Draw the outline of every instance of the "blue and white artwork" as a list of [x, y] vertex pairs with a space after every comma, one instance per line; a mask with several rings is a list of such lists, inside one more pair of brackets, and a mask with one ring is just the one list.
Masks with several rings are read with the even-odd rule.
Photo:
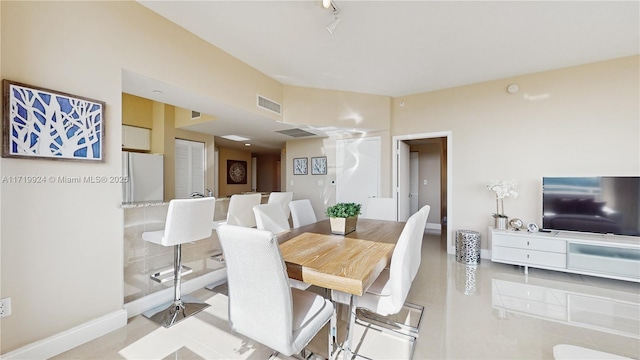
[[98, 161], [103, 161], [104, 103], [71, 95], [12, 82], [5, 80], [4, 88], [5, 98], [9, 105], [9, 109], [5, 106], [4, 142], [3, 157], [26, 157]]

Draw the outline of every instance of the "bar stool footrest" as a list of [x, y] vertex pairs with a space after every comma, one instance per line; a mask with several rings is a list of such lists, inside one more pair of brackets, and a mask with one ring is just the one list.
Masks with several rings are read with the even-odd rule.
[[[163, 283], [174, 280], [174, 267], [170, 267], [165, 269], [155, 272], [150, 275], [150, 279], [154, 281], [159, 283]], [[181, 268], [181, 275], [184, 276], [189, 274], [193, 272], [192, 268], [182, 265]]]
[[225, 262], [224, 256], [222, 251], [219, 251], [210, 256], [210, 260], [211, 259], [218, 262]]

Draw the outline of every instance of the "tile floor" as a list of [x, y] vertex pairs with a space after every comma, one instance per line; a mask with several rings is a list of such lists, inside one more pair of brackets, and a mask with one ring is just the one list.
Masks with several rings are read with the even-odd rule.
[[[527, 277], [519, 267], [494, 263], [484, 258], [479, 266], [466, 266], [457, 262], [441, 248], [439, 235], [425, 235], [422, 262], [419, 273], [413, 284], [408, 301], [425, 306], [422, 323], [413, 359], [553, 359], [553, 347], [557, 344], [568, 344], [636, 359], [640, 357], [640, 284], [557, 272], [531, 269]], [[130, 318], [127, 326], [58, 356], [53, 359], [267, 359], [272, 351], [265, 347], [230, 331], [227, 320], [227, 298], [223, 286], [214, 292], [203, 289], [191, 294], [211, 304], [206, 310], [168, 329], [162, 327], [141, 316]], [[363, 326], [357, 326], [355, 347], [365, 359], [407, 359], [410, 352], [409, 344], [405, 341]], [[326, 333], [315, 338], [308, 348], [321, 355], [326, 354]]]

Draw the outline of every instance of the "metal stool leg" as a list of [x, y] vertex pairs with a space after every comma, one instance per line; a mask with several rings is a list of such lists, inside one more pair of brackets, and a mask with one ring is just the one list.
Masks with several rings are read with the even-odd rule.
[[164, 304], [160, 306], [143, 313], [144, 316], [161, 325], [167, 328], [204, 309], [209, 305], [193, 297], [189, 296], [182, 297], [181, 292], [182, 273], [181, 270], [182, 266], [181, 261], [181, 244], [174, 245], [174, 298], [171, 304]]

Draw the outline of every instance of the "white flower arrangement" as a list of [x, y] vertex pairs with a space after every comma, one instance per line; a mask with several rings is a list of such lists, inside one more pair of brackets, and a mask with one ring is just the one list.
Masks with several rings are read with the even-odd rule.
[[518, 194], [515, 190], [517, 187], [517, 183], [512, 180], [491, 180], [487, 185], [487, 189], [495, 192], [496, 196], [496, 213], [492, 215], [495, 217], [507, 217], [504, 213], [504, 204], [503, 202], [505, 197], [509, 197], [516, 198]]

